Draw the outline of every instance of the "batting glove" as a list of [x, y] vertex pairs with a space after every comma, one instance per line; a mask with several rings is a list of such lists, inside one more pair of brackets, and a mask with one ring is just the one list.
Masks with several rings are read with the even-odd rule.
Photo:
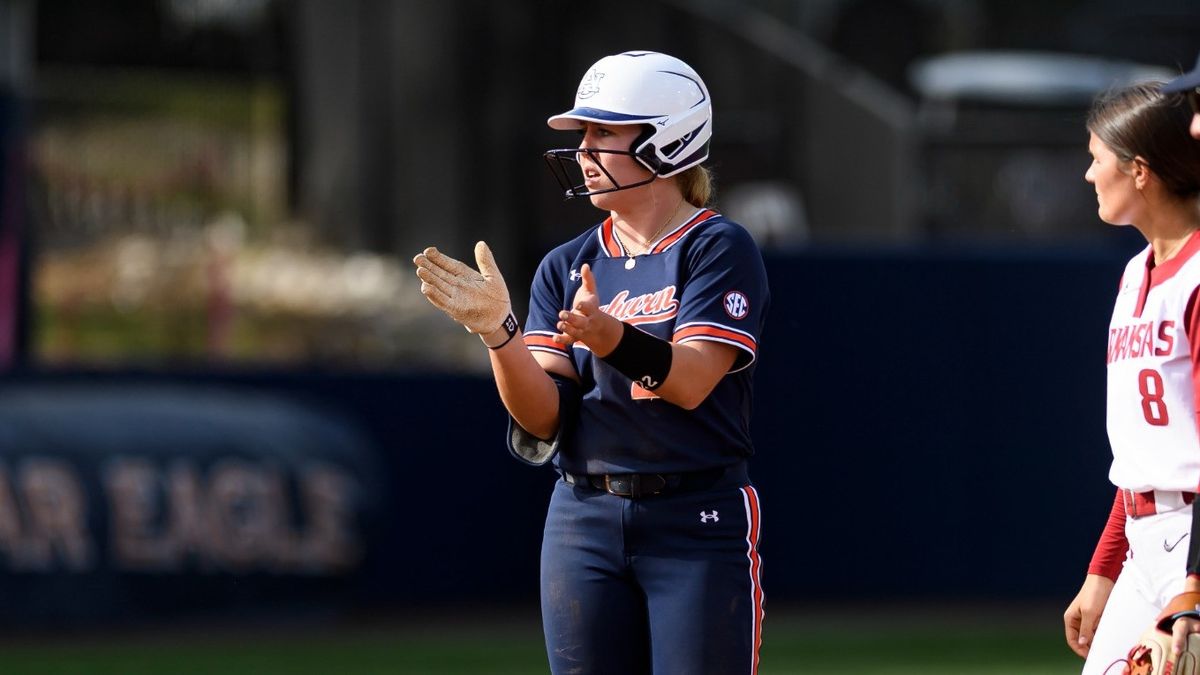
[[434, 247], [427, 248], [412, 259], [417, 268], [416, 274], [421, 281], [421, 292], [430, 302], [472, 333], [485, 335], [500, 329], [511, 312], [511, 302], [505, 283], [490, 249], [485, 242], [479, 241], [474, 250], [478, 271], [461, 262], [440, 252]]

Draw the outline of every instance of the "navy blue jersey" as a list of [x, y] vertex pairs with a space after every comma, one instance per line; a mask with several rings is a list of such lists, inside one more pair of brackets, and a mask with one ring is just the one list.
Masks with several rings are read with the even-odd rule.
[[[529, 313], [524, 330], [527, 348], [569, 358], [579, 376], [582, 396], [578, 420], [564, 421], [555, 464], [572, 473], [668, 473], [700, 470], [733, 464], [754, 453], [749, 428], [752, 405], [752, 381], [759, 340], [770, 301], [766, 273], [757, 245], [745, 229], [712, 210], [699, 209], [682, 225], [657, 240], [647, 254], [630, 258], [614, 233], [611, 219], [550, 252], [542, 261], [533, 282]], [[688, 411], [657, 397], [591, 354], [582, 343], [567, 347], [553, 342], [559, 312], [570, 307], [581, 282], [580, 267], [590, 263], [603, 311], [660, 338], [680, 343], [704, 339], [737, 347], [736, 362], [697, 409]]]

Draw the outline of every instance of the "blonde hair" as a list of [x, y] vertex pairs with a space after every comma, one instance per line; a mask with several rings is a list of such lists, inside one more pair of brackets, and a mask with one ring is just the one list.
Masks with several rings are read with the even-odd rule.
[[698, 164], [684, 171], [676, 176], [678, 186], [682, 195], [687, 202], [696, 207], [703, 207], [707, 205], [713, 196], [714, 187], [712, 173], [705, 167]]

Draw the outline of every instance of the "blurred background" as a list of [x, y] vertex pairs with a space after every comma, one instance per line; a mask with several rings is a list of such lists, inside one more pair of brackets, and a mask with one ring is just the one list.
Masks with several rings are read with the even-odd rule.
[[1096, 92], [1141, 79], [1168, 79], [1190, 68], [1200, 47], [1200, 6], [1192, 0], [609, 0], [605, 3], [344, 0], [0, 0], [0, 597], [0, 626], [29, 629], [257, 618], [328, 623], [363, 614], [405, 617], [535, 607], [540, 527], [554, 472], [518, 466], [503, 449], [504, 417], [479, 342], [426, 304], [408, 260], [428, 244], [462, 258], [483, 238], [496, 250], [520, 317], [537, 262], [552, 248], [601, 220], [587, 203], [566, 202], [539, 155], [578, 139], [546, 128], [545, 118], [570, 106], [582, 72], [603, 54], [650, 48], [682, 57], [703, 75], [714, 100], [716, 207], [751, 230], [765, 253], [774, 299], [757, 371], [754, 475], [763, 494], [765, 587], [774, 607], [809, 607], [864, 598], [915, 605], [1048, 607], [1051, 628], [1077, 589], [1112, 499], [1103, 419], [1105, 327], [1122, 264], [1145, 244], [1136, 232], [1100, 223], [1087, 169], [1085, 113]]

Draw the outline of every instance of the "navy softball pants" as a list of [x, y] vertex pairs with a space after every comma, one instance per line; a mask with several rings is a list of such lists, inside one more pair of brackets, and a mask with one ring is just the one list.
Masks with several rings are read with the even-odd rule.
[[588, 487], [572, 486], [560, 480], [556, 483], [548, 511], [541, 556], [541, 600], [544, 630], [551, 671], [556, 675], [753, 675], [757, 674], [763, 612], [761, 562], [757, 551], [760, 525], [758, 494], [739, 473], [704, 491], [660, 495], [633, 500]]

